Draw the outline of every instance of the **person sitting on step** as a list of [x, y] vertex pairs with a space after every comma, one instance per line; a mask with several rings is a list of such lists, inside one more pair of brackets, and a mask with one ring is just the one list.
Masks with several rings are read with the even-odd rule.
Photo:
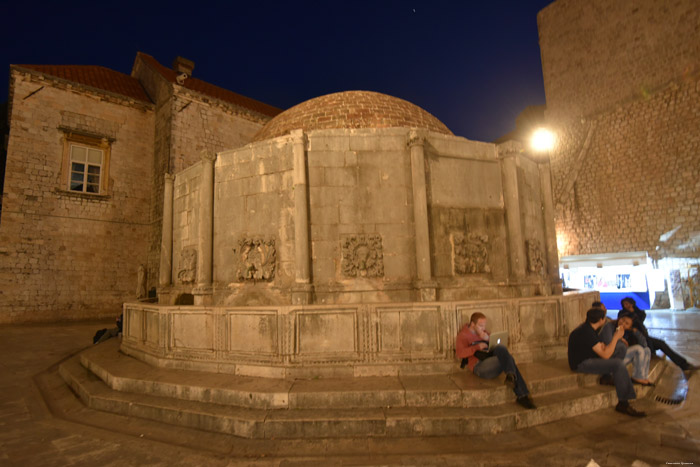
[[615, 410], [630, 416], [639, 417], [647, 416], [644, 412], [636, 410], [628, 401], [636, 399], [636, 394], [626, 367], [621, 358], [611, 358], [617, 343], [624, 333], [623, 327], [617, 327], [609, 344], [604, 344], [597, 333], [605, 324], [605, 311], [600, 308], [592, 308], [587, 311], [586, 321], [573, 330], [569, 336], [568, 343], [568, 361], [571, 371], [582, 373], [603, 375], [612, 374], [618, 400]]
[[489, 333], [486, 329], [487, 320], [485, 315], [479, 312], [475, 312], [471, 316], [469, 323], [465, 324], [459, 333], [456, 340], [456, 355], [462, 361], [461, 368], [468, 366], [474, 374], [482, 378], [489, 379], [495, 378], [503, 372], [506, 373], [505, 384], [512, 388], [517, 398], [515, 402], [528, 409], [536, 409], [536, 406], [532, 400], [526, 383], [519, 371], [512, 356], [504, 345], [497, 345], [491, 351], [487, 351], [489, 346]]
[[[620, 312], [616, 321], [611, 320], [606, 317], [606, 324], [600, 329], [598, 333], [603, 343], [607, 345], [611, 342], [613, 335], [619, 324], [625, 331], [623, 335], [616, 344], [615, 349], [611, 358], [617, 358], [622, 359], [625, 366], [632, 361], [634, 370], [632, 380], [634, 383], [646, 386], [653, 386], [654, 384], [648, 380], [651, 353], [646, 344], [646, 341], [643, 335], [632, 327], [632, 317], [624, 312]], [[600, 384], [614, 385], [612, 374], [602, 375], [600, 379]], [[602, 302], [596, 301], [590, 305], [594, 308], [599, 308], [607, 313], [607, 308]]]
[[[618, 315], [617, 320], [607, 322], [600, 331], [599, 335], [603, 343], [607, 345], [611, 342], [616, 329], [620, 326], [624, 331], [623, 335], [618, 341], [614, 352], [612, 358], [621, 358], [625, 365], [633, 363], [633, 370], [632, 381], [643, 386], [655, 386], [648, 378], [650, 366], [651, 352], [648, 347], [635, 343], [637, 340], [630, 342], [631, 337], [629, 333], [634, 333], [632, 316], [623, 310]], [[643, 340], [643, 336], [639, 335], [640, 340]]]
[[675, 352], [664, 340], [650, 336], [644, 322], [646, 318], [646, 312], [638, 308], [635, 301], [632, 297], [626, 297], [621, 300], [622, 310], [629, 312], [633, 318], [634, 323], [633, 326], [643, 335], [652, 354], [655, 354], [657, 350], [661, 350], [673, 363], [680, 367], [687, 378], [694, 372], [699, 367], [689, 363], [686, 358]]

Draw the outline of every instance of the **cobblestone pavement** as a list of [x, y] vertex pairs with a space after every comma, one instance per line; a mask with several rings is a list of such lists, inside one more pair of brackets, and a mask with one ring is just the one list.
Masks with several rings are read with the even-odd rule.
[[[0, 466], [212, 466], [255, 465], [511, 465], [585, 466], [593, 459], [599, 466], [626, 466], [700, 464], [700, 372], [690, 377], [688, 399], [681, 406], [668, 406], [649, 399], [637, 402], [650, 413], [646, 419], [631, 419], [608, 409], [562, 421], [510, 433], [462, 438], [455, 437], [394, 439], [288, 440], [246, 440], [88, 410], [78, 403], [66, 387], [48, 376], [60, 361], [88, 346], [95, 331], [113, 322], [90, 322], [0, 326], [0, 349], [4, 358], [0, 363]], [[700, 363], [700, 313], [651, 311], [647, 320], [652, 334], [663, 339], [693, 362]], [[43, 398], [39, 388], [53, 387], [47, 400]], [[672, 364], [666, 370], [679, 372]]]

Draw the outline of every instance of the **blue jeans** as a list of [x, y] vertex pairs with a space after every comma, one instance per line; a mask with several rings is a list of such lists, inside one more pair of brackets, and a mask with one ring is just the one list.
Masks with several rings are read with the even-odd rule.
[[505, 346], [499, 345], [493, 349], [494, 356], [485, 359], [476, 364], [474, 368], [474, 374], [485, 379], [491, 379], [495, 378], [503, 372], [515, 375], [515, 386], [514, 391], [517, 397], [527, 396], [529, 393], [527, 386], [515, 363], [513, 358]]
[[585, 360], [578, 365], [576, 371], [582, 373], [604, 375], [612, 373], [618, 399], [621, 403], [636, 398], [636, 394], [631, 380], [628, 373], [626, 366], [622, 360], [617, 358], [604, 359], [600, 358], [593, 358]]
[[633, 363], [633, 378], [637, 380], [644, 380], [648, 379], [650, 364], [651, 352], [649, 348], [638, 345], [633, 345], [628, 348], [625, 356], [622, 362], [626, 365], [631, 362]]

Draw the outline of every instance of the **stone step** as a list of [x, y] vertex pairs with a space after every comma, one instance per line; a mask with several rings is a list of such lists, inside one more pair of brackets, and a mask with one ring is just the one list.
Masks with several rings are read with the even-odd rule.
[[361, 436], [378, 437], [435, 436], [498, 433], [537, 425], [609, 407], [616, 402], [614, 388], [604, 386], [579, 387], [536, 397], [537, 410], [526, 410], [515, 403], [512, 397], [510, 401], [490, 407], [396, 407], [313, 409], [258, 409], [117, 391], [109, 387], [80, 363], [80, 359], [76, 356], [62, 363], [58, 369], [62, 377], [87, 406], [93, 409], [214, 432], [225, 433], [247, 438], [269, 439], [274, 438], [335, 438]]
[[[513, 392], [503, 384], [504, 376], [491, 380], [484, 380], [475, 376], [468, 370], [459, 370], [455, 373], [436, 375], [408, 375], [379, 377], [304, 379], [290, 380], [157, 368], [118, 352], [118, 341], [114, 340], [93, 347], [80, 354], [81, 363], [114, 390], [124, 392], [246, 408], [265, 409], [333, 409], [400, 407], [485, 407], [503, 404], [513, 399]], [[519, 367], [533, 395], [537, 396], [596, 384], [596, 376], [571, 373], [565, 360], [553, 360], [544, 362], [522, 363]]]

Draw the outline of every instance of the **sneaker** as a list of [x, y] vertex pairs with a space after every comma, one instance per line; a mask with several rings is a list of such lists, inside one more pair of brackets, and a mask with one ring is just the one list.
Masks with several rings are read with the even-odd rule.
[[508, 387], [513, 390], [515, 387], [516, 377], [513, 373], [508, 373], [506, 376], [504, 383]]
[[605, 374], [607, 375], [602, 375], [599, 380], [599, 384], [602, 385], [606, 385], [613, 386], [615, 385], [613, 376], [610, 374]]
[[689, 379], [692, 374], [697, 370], [700, 369], [700, 367], [697, 366], [692, 364], [688, 364], [682, 368], [682, 370], [684, 374], [686, 379]]
[[537, 409], [537, 407], [532, 400], [529, 395], [525, 395], [527, 396], [522, 396], [516, 399], [516, 403], [527, 409]]
[[621, 413], [634, 417], [645, 417], [646, 413], [635, 409], [628, 403], [624, 404], [622, 403], [618, 403], [615, 410]]

